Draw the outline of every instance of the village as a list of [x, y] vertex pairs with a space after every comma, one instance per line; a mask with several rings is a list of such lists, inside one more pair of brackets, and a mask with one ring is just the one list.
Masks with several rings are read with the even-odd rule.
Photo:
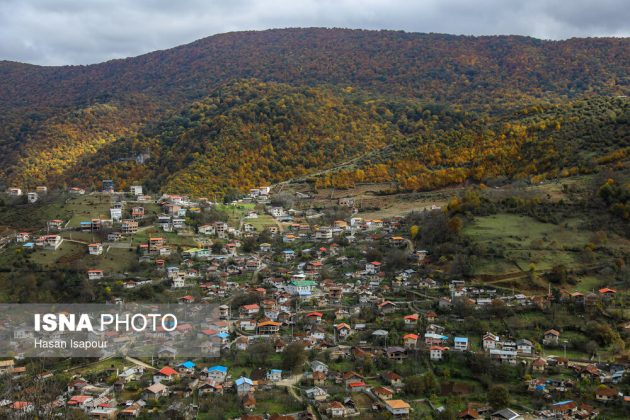
[[[117, 192], [112, 180], [104, 180], [99, 192], [73, 187], [64, 192], [65, 206], [90, 199], [90, 204], [63, 218], [49, 218], [44, 227], [14, 232], [2, 252], [24, 255], [40, 264], [56, 264], [60, 255], [80, 261], [81, 275], [96, 288], [107, 289], [107, 303], [114, 304], [134, 300], [219, 305], [219, 317], [198, 325], [185, 325], [165, 337], [165, 345], [150, 359], [99, 354], [88, 363], [36, 371], [22, 356], [0, 361], [3, 382], [21, 384], [2, 394], [0, 413], [26, 417], [72, 413], [77, 418], [147, 418], [157, 411], [170, 413], [171, 418], [295, 419], [370, 418], [443, 418], [500, 420], [622, 418], [630, 413], [630, 385], [627, 360], [604, 357], [588, 344], [578, 346], [574, 324], [587, 325], [609, 307], [623, 307], [626, 295], [609, 286], [587, 291], [564, 289], [537, 294], [465, 279], [439, 269], [431, 248], [419, 249], [405, 215], [378, 218], [364, 217], [350, 197], [339, 198], [334, 209], [313, 208], [309, 194], [280, 192], [269, 186], [257, 187], [236, 201], [223, 204], [208, 199], [169, 194], [149, 195], [139, 185]], [[182, 360], [168, 341], [194, 337], [210, 343], [205, 357]], [[50, 192], [42, 185], [29, 193], [10, 187], [6, 196], [35, 205]], [[24, 390], [46, 387], [47, 381], [64, 381], [61, 393], [32, 401]], [[1, 339], [18, 342], [28, 336], [22, 328]], [[628, 337], [630, 325], [613, 325], [613, 334]], [[603, 328], [611, 329], [606, 320], [593, 326], [593, 338]], [[439, 204], [422, 210], [441, 213]]]

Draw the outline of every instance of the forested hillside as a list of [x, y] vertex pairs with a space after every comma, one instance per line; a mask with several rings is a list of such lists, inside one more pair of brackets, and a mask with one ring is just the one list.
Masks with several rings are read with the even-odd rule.
[[[143, 182], [152, 189], [218, 195], [247, 190], [250, 186], [314, 174], [317, 186], [348, 187], [360, 182], [393, 181], [400, 190], [424, 190], [471, 180], [479, 182], [500, 177], [537, 180], [543, 177], [588, 172], [624, 159], [628, 148], [628, 100], [623, 97], [630, 89], [630, 42], [624, 38], [548, 41], [512, 36], [474, 37], [382, 31], [327, 29], [287, 29], [217, 35], [183, 46], [138, 57], [86, 66], [45, 67], [0, 61], [0, 183], [28, 187], [41, 182], [54, 187], [72, 183], [90, 187], [103, 178], [114, 178], [121, 188], [128, 182]], [[148, 154], [148, 159], [137, 162], [135, 157]]]
[[205, 38], [190, 44], [133, 58], [86, 66], [44, 67], [6, 62], [0, 64], [0, 104], [14, 106], [45, 106], [81, 103], [94, 98], [133, 92], [142, 92], [156, 97], [185, 98], [204, 96], [213, 88], [226, 80], [252, 77], [294, 84], [350, 84], [376, 91], [435, 101], [474, 101], [491, 103], [499, 98], [491, 95], [519, 97], [525, 95], [572, 95], [587, 92], [602, 94], [621, 94], [629, 90], [630, 44], [624, 38], [574, 39], [563, 41], [544, 41], [526, 37], [510, 36], [476, 37], [398, 32], [311, 28], [228, 33]]

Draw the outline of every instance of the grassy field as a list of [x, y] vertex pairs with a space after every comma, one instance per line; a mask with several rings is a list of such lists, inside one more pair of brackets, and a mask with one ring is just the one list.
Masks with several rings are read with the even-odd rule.
[[94, 218], [105, 219], [110, 219], [111, 198], [106, 195], [91, 195], [89, 196], [78, 196], [67, 201], [64, 208], [66, 215], [71, 215], [67, 227], [79, 227], [81, 221], [89, 221]]
[[57, 250], [38, 250], [33, 253], [31, 257], [33, 261], [47, 268], [74, 267], [74, 262], [88, 255], [87, 247], [84, 245], [68, 241], [64, 241]]
[[[572, 269], [593, 265], [595, 263], [603, 264], [612, 258], [603, 252], [604, 248], [618, 252], [628, 252], [630, 249], [628, 241], [615, 235], [609, 235], [605, 243], [594, 251], [595, 258], [590, 261], [585, 261], [582, 252], [585, 246], [593, 242], [594, 232], [580, 228], [583, 221], [579, 218], [568, 219], [559, 224], [543, 223], [530, 217], [510, 214], [499, 214], [491, 216], [478, 217], [464, 228], [464, 234], [481, 246], [485, 255], [480, 256], [476, 269], [476, 274], [484, 274], [497, 275], [519, 271], [528, 272], [532, 266], [538, 271], [550, 270], [554, 265], [563, 264]], [[584, 277], [586, 290], [601, 283], [597, 277]]]
[[241, 218], [248, 212], [255, 209], [256, 205], [252, 203], [241, 203], [234, 205], [226, 205], [218, 204], [216, 207], [217, 210], [225, 212], [229, 216], [228, 224], [233, 227], [238, 228], [240, 225]]

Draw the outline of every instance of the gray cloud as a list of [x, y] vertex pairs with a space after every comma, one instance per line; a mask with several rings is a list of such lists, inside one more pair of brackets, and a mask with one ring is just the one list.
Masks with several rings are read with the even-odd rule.
[[0, 0], [0, 59], [50, 65], [85, 64], [141, 54], [154, 50], [172, 47], [214, 34], [231, 31], [288, 27], [339, 27], [373, 29], [397, 29], [414, 32], [433, 32], [474, 35], [511, 34], [532, 36], [545, 39], [596, 36], [630, 36], [630, 8], [625, 0], [352, 0], [48, 0]]

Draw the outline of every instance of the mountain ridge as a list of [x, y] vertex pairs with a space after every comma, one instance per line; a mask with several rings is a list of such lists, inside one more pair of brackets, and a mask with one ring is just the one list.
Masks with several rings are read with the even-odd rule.
[[[225, 80], [255, 77], [262, 80], [310, 85], [319, 83], [350, 84], [373, 90], [423, 98], [429, 100], [470, 100], [475, 98], [465, 84], [473, 83], [484, 90], [497, 91], [507, 88], [541, 96], [547, 90], [560, 94], [584, 93], [589, 88], [609, 94], [628, 92], [628, 76], [624, 69], [630, 68], [630, 40], [626, 38], [574, 38], [563, 41], [546, 41], [528, 37], [512, 36], [475, 37], [459, 35], [409, 33], [405, 32], [307, 28], [236, 32], [211, 36], [177, 47], [152, 52], [135, 57], [82, 66], [45, 67], [33, 65], [0, 63], [0, 104], [15, 106], [38, 104], [45, 106], [82, 102], [103, 95], [130, 92], [171, 96], [177, 99], [199, 97]], [[431, 92], [424, 89], [432, 85], [428, 81], [435, 81]], [[538, 89], [531, 85], [537, 80], [542, 88]]]
[[[588, 159], [564, 162], [574, 169], [547, 161], [539, 167], [515, 167], [503, 161], [498, 166], [479, 157], [484, 149], [474, 145], [475, 135], [483, 145], [505, 151], [498, 140], [513, 141], [510, 157], [518, 161], [520, 148], [534, 141], [553, 144], [546, 134], [531, 137], [537, 123], [513, 114], [529, 107], [558, 107], [558, 114], [542, 118], [553, 126], [565, 119], [562, 113], [571, 109], [570, 101], [609, 98], [585, 108], [583, 119], [594, 122], [593, 134], [583, 127], [575, 132], [579, 139], [592, 138], [609, 153], [617, 144], [622, 151], [627, 145], [627, 104], [611, 102], [611, 97], [630, 94], [630, 38], [575, 38], [563, 41], [546, 41], [521, 36], [471, 36], [360, 30], [310, 28], [239, 32], [216, 35], [174, 48], [87, 66], [43, 67], [19, 63], [0, 62], [0, 166], [3, 181], [26, 184], [49, 182], [54, 186], [87, 181], [96, 186], [96, 176], [152, 184], [153, 189], [168, 188], [183, 192], [224, 194], [262, 182], [282, 181], [273, 174], [273, 163], [256, 165], [249, 142], [259, 141], [241, 134], [225, 137], [220, 133], [189, 130], [179, 141], [198, 154], [194, 156], [184, 147], [167, 143], [175, 131], [198, 123], [186, 113], [208, 100], [223, 111], [217, 115], [191, 115], [214, 128], [223, 119], [234, 119], [232, 129], [271, 138], [266, 144], [272, 157], [278, 146], [294, 152], [278, 157], [284, 165], [297, 165], [282, 172], [287, 177], [301, 177], [358, 156], [348, 151], [367, 145], [375, 161], [338, 176], [315, 181], [321, 186], [332, 185], [339, 187], [366, 179], [393, 181], [408, 191], [492, 176], [542, 176], [541, 172], [579, 171]], [[424, 153], [438, 154], [434, 148], [402, 149], [393, 161], [380, 151], [396, 145], [398, 136], [428, 139], [455, 155], [464, 151], [471, 157], [468, 163], [446, 156], [424, 161]], [[250, 159], [225, 155], [235, 172], [237, 182], [221, 178], [225, 173], [206, 170], [216, 164], [206, 151], [218, 153], [217, 144], [226, 149], [236, 144]], [[155, 157], [171, 152], [170, 160], [151, 159], [150, 168], [135, 165], [129, 157], [147, 147]], [[282, 102], [292, 101], [309, 119], [283, 120]], [[240, 115], [258, 107], [267, 118], [260, 127]], [[339, 121], [346, 114], [367, 126], [380, 126], [371, 133], [363, 127], [350, 127]], [[520, 134], [517, 140], [497, 125], [503, 114]], [[336, 135], [324, 129], [324, 121], [338, 127], [344, 144], [329, 141]], [[221, 89], [231, 92], [231, 100], [241, 108], [234, 109], [221, 102]], [[296, 158], [296, 144], [304, 144], [314, 158]], [[199, 177], [192, 172], [205, 173], [198, 190], [184, 185]], [[294, 142], [278, 131], [278, 125], [298, 133]], [[242, 103], [238, 89], [251, 93], [252, 102]], [[618, 117], [613, 126], [599, 124], [611, 114]], [[533, 147], [533, 159], [542, 159], [543, 146]], [[328, 111], [327, 101], [337, 104], [339, 117]], [[465, 167], [481, 164], [490, 171], [478, 170], [474, 174]], [[243, 171], [256, 166], [256, 176], [247, 176]], [[224, 181], [207, 184], [208, 176], [216, 176]], [[435, 183], [429, 178], [435, 173], [442, 181]], [[188, 159], [192, 166], [181, 169], [180, 165]], [[381, 138], [385, 126], [391, 138]], [[603, 134], [616, 136], [610, 144]], [[484, 123], [488, 131], [500, 139], [484, 134]], [[400, 153], [408, 153], [416, 161], [412, 162]], [[320, 121], [313, 109], [322, 110]], [[64, 155], [50, 158], [52, 152]], [[310, 98], [312, 88], [317, 100]]]

